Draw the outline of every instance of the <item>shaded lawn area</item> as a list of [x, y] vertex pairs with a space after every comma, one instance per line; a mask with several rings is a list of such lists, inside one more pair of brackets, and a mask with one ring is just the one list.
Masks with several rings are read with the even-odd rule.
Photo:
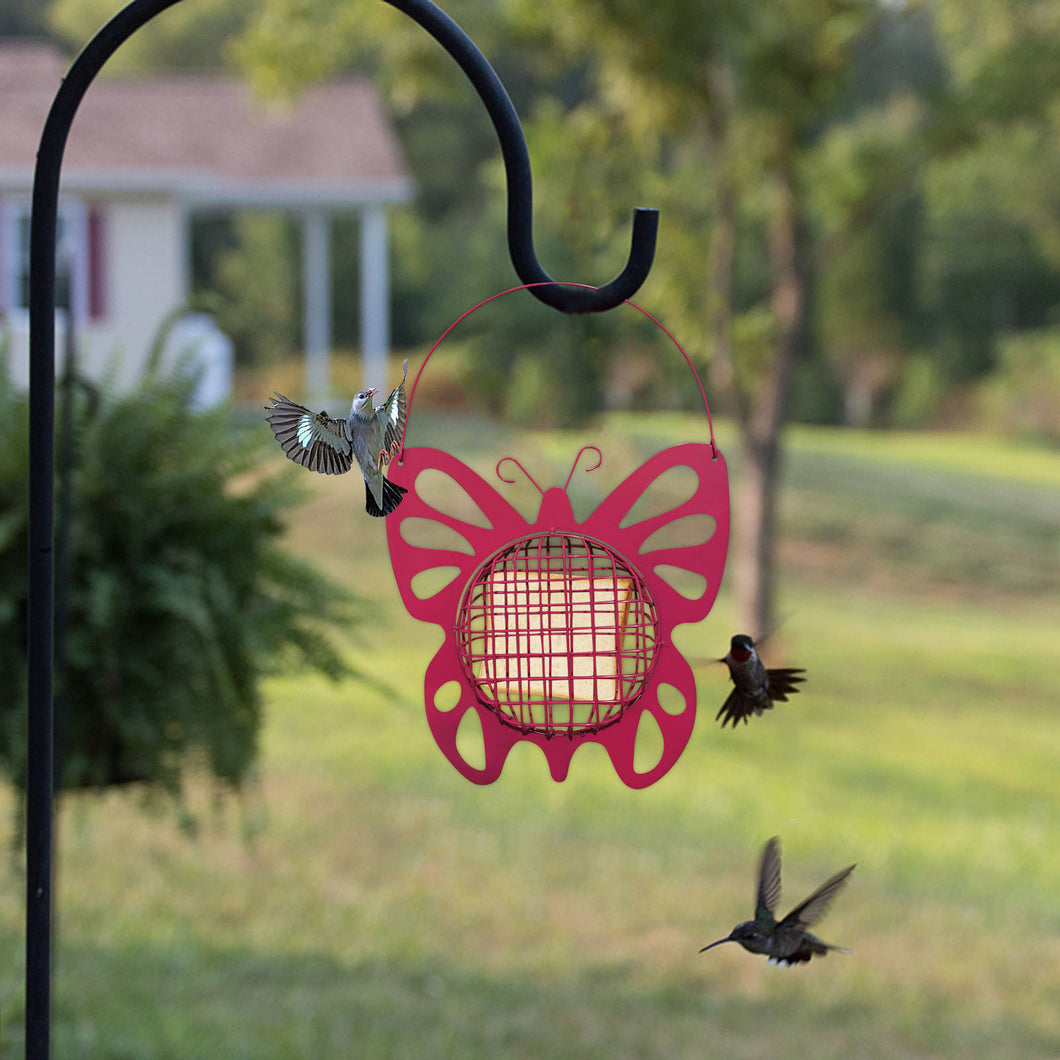
[[[782, 626], [768, 650], [810, 671], [804, 693], [746, 727], [722, 732], [711, 720], [728, 687], [724, 667], [698, 662], [699, 716], [689, 749], [664, 781], [640, 793], [623, 787], [598, 746], [577, 751], [567, 783], [554, 785], [537, 750], [520, 744], [496, 784], [481, 789], [462, 780], [436, 749], [423, 716], [422, 673], [441, 636], [403, 613], [379, 527], [364, 517], [361, 484], [319, 477], [291, 533], [292, 547], [376, 602], [370, 621], [347, 639], [352, 660], [374, 674], [373, 687], [291, 675], [269, 681], [260, 778], [238, 799], [215, 800], [206, 782], [188, 792], [200, 829], [191, 837], [175, 827], [171, 811], [123, 793], [67, 798], [61, 820], [55, 1057], [528, 1057], [1047, 1057], [1060, 1051], [1060, 813], [1055, 775], [1060, 753], [1057, 574], [1060, 456], [993, 446], [990, 467], [952, 440], [795, 431], [786, 472]], [[483, 422], [420, 417], [429, 442], [453, 448], [489, 477], [500, 455], [520, 455], [543, 484], [564, 480], [579, 444], [599, 443], [612, 477], [576, 476], [575, 510], [584, 514], [648, 453], [700, 429], [693, 418], [616, 416], [584, 438], [559, 432], [528, 436]], [[785, 842], [784, 912], [840, 866], [859, 863], [818, 934], [855, 951], [787, 971], [731, 945], [700, 956], [696, 950], [751, 914], [757, 852], [772, 833]], [[0, 1057], [21, 1056], [22, 877], [8, 859], [0, 869]], [[718, 658], [732, 633], [726, 589], [703, 624], [679, 631], [678, 645], [689, 659]], [[0, 840], [10, 841], [14, 797], [1, 789]], [[511, 487], [530, 516], [537, 502], [531, 487]], [[934, 533], [956, 535], [963, 545], [931, 544]], [[723, 431], [721, 446], [736, 474], [734, 446]]]

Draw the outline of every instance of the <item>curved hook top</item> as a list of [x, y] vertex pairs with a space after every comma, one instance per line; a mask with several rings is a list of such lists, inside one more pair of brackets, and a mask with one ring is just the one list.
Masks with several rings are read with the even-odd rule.
[[616, 307], [635, 293], [646, 279], [653, 261], [658, 227], [658, 211], [653, 208], [638, 208], [634, 210], [630, 253], [624, 268], [613, 280], [599, 287], [551, 285], [556, 283], [539, 263], [534, 250], [532, 226], [532, 177], [526, 142], [517, 114], [506, 90], [492, 66], [457, 23], [429, 0], [385, 0], [418, 23], [444, 47], [464, 71], [486, 107], [499, 138], [505, 167], [508, 193], [507, 221], [509, 252], [514, 268], [524, 285], [543, 285], [528, 287], [532, 294], [547, 305], [566, 313], [600, 312]]

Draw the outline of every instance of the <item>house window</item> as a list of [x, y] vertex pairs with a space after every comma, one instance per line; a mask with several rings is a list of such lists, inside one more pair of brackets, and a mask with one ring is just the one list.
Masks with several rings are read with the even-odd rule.
[[[75, 319], [104, 316], [102, 276], [102, 214], [78, 201], [64, 201], [59, 204], [57, 221], [56, 290], [55, 300], [57, 309], [70, 309]], [[0, 311], [15, 315], [28, 312], [30, 279], [30, 205], [27, 200], [4, 202], [0, 216]], [[99, 276], [91, 277], [90, 272], [98, 272]]]

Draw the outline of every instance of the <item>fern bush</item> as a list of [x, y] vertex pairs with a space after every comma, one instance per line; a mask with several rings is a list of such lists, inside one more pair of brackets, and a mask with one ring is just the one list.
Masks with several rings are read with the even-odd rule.
[[[104, 786], [140, 780], [177, 795], [186, 769], [202, 760], [218, 779], [238, 787], [255, 760], [261, 723], [260, 678], [280, 667], [307, 666], [336, 678], [350, 672], [325, 627], [352, 619], [352, 597], [282, 549], [283, 516], [300, 498], [283, 469], [268, 477], [254, 470], [261, 457], [260, 442], [236, 431], [224, 412], [191, 412], [187, 406], [195, 381], [181, 372], [151, 376], [133, 393], [108, 400], [82, 389], [73, 406], [74, 459], [67, 578], [57, 577], [57, 597], [66, 596], [67, 617], [56, 684], [61, 706], [62, 783], [67, 787]], [[19, 787], [24, 783], [26, 690], [27, 414], [24, 398], [0, 394], [0, 661], [7, 685], [0, 703], [0, 768]]]

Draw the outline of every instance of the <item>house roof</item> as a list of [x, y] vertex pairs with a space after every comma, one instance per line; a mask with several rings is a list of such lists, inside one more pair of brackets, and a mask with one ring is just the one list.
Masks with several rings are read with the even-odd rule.
[[[238, 79], [214, 75], [166, 74], [97, 78], [89, 88], [75, 118], [64, 155], [63, 180], [66, 190], [100, 194], [169, 191], [196, 205], [251, 203], [278, 205], [318, 204], [348, 206], [408, 199], [412, 187], [397, 141], [372, 84], [361, 78], [346, 78], [310, 87], [289, 106], [265, 105]], [[41, 131], [68, 64], [57, 51], [47, 44], [0, 40], [0, 188], [29, 190]]]

